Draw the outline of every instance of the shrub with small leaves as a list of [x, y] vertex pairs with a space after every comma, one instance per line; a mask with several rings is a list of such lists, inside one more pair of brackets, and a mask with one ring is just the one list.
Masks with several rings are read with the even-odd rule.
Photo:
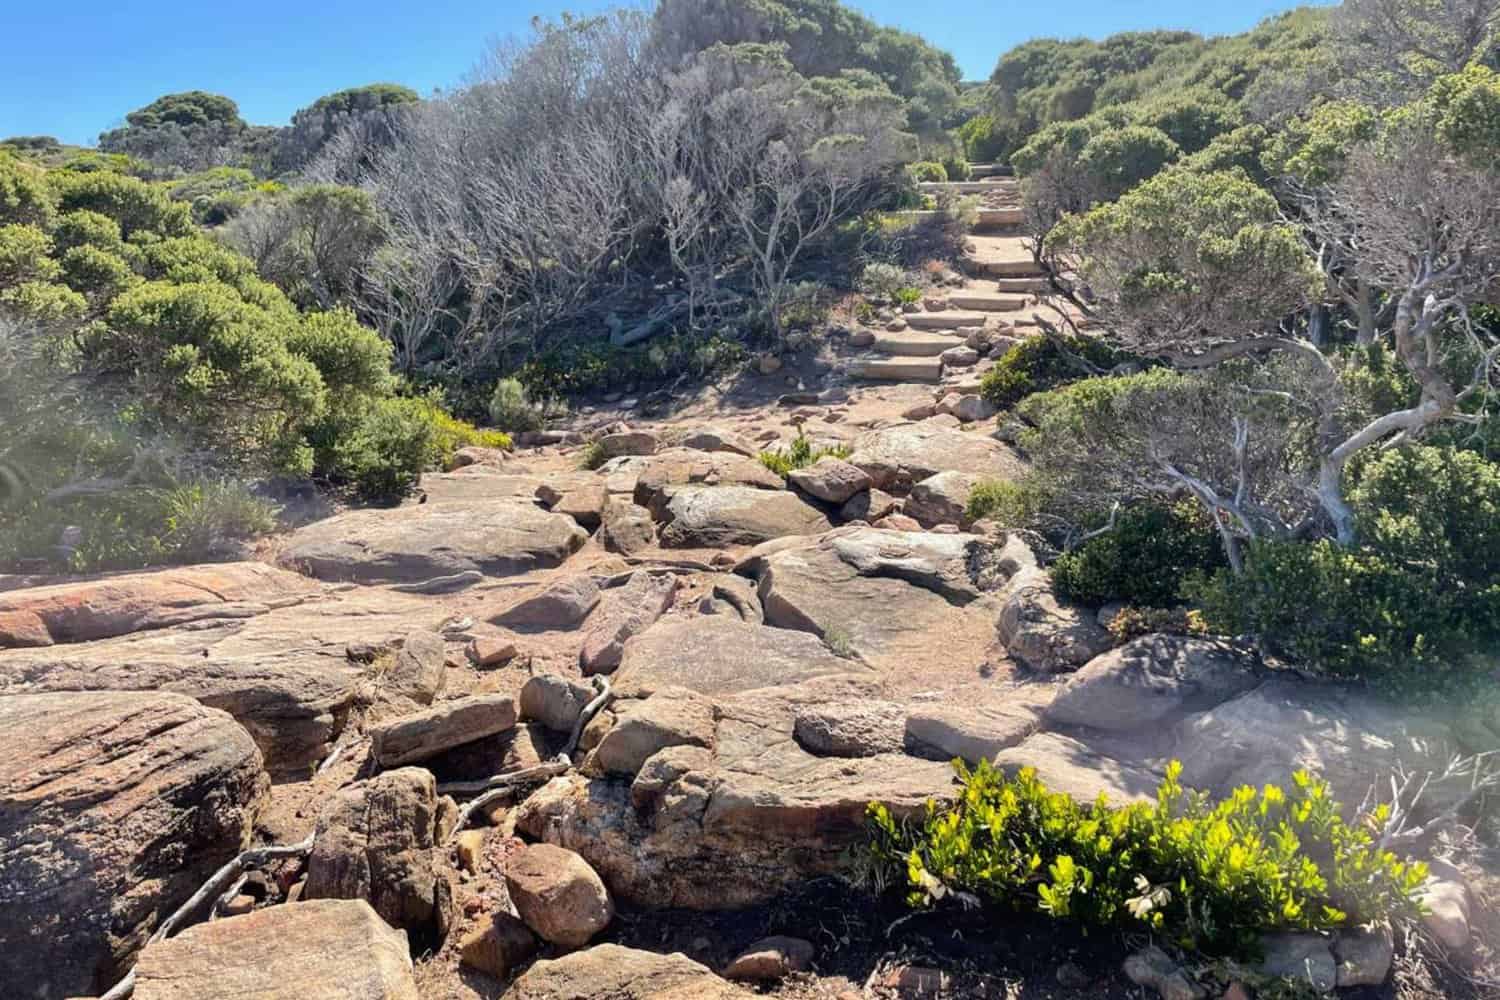
[[1083, 604], [1100, 605], [1117, 601], [1160, 608], [1178, 602], [1181, 582], [1193, 572], [1211, 573], [1225, 565], [1225, 556], [1217, 532], [1203, 508], [1192, 500], [1172, 504], [1141, 502], [1119, 511], [1114, 526], [1059, 557], [1050, 570], [1058, 595]]
[[842, 459], [849, 457], [851, 450], [846, 446], [840, 445], [818, 448], [799, 430], [799, 434], [787, 448], [760, 452], [759, 459], [762, 465], [785, 478], [790, 472], [811, 466], [823, 457], [832, 457]]
[[944, 183], [948, 181], [949, 177], [943, 163], [935, 161], [924, 161], [915, 163], [907, 167], [908, 176], [916, 183]]
[[489, 418], [496, 426], [513, 433], [538, 430], [542, 428], [544, 421], [541, 409], [533, 403], [523, 383], [518, 378], [507, 378], [497, 381], [488, 405]]
[[1062, 346], [1047, 336], [1033, 336], [1010, 348], [982, 378], [980, 392], [987, 401], [1001, 409], [1010, 408], [1027, 396], [1088, 377], [1099, 369], [1107, 369], [1123, 361], [1125, 357], [1096, 339], [1080, 336], [1068, 337]]

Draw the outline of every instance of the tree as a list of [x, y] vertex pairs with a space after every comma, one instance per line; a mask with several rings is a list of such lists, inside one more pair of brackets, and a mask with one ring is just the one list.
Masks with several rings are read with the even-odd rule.
[[305, 308], [328, 309], [354, 300], [360, 271], [365, 268], [381, 239], [381, 228], [368, 194], [358, 189], [316, 183], [259, 199], [225, 227], [221, 237], [226, 244], [253, 260], [259, 273], [282, 289], [294, 302]]
[[278, 134], [273, 168], [279, 173], [299, 172], [314, 161], [334, 137], [344, 130], [354, 128], [361, 129], [364, 143], [379, 146], [388, 145], [394, 138], [396, 124], [402, 111], [419, 102], [420, 96], [409, 88], [393, 83], [376, 83], [328, 94], [294, 113], [290, 125]]
[[1398, 104], [1421, 94], [1439, 77], [1459, 72], [1473, 62], [1490, 59], [1494, 54], [1500, 22], [1500, 0], [1345, 0], [1333, 13], [1334, 36], [1342, 65], [1348, 71], [1347, 81], [1356, 87], [1356, 94], [1383, 106]]

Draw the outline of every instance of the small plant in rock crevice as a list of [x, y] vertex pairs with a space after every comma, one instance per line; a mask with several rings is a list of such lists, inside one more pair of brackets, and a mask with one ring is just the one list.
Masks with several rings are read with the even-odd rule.
[[852, 451], [847, 446], [839, 445], [824, 447], [815, 447], [812, 441], [799, 430], [798, 435], [787, 448], [760, 452], [759, 459], [762, 465], [784, 478], [793, 471], [811, 466], [824, 457], [832, 457], [842, 459], [848, 458]]

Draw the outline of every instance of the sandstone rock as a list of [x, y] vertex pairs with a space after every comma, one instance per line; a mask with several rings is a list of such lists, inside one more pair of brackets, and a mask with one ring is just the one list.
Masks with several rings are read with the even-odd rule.
[[764, 612], [754, 585], [739, 576], [727, 576], [715, 581], [711, 592], [699, 605], [700, 614], [728, 614], [750, 624], [764, 624]]
[[48, 998], [100, 994], [123, 975], [159, 920], [191, 896], [214, 871], [249, 844], [257, 816], [268, 799], [269, 781], [254, 741], [228, 715], [181, 695], [164, 692], [82, 692], [0, 696], [0, 882], [6, 902], [0, 913], [0, 981], [22, 990], [17, 997]]
[[883, 531], [913, 533], [921, 531], [922, 527], [916, 520], [898, 512], [886, 515], [886, 516], [873, 523], [873, 527]]
[[422, 766], [436, 775], [441, 782], [456, 781], [479, 781], [493, 776], [537, 767], [554, 757], [554, 743], [561, 744], [561, 736], [555, 737], [539, 724], [522, 724], [500, 733], [473, 741], [443, 752], [423, 762]]
[[1421, 891], [1420, 899], [1425, 911], [1422, 917], [1423, 927], [1451, 952], [1463, 952], [1469, 948], [1472, 938], [1470, 923], [1471, 912], [1469, 895], [1466, 882], [1461, 872], [1453, 866], [1442, 862], [1432, 862], [1430, 878]]
[[893, 497], [879, 490], [870, 489], [855, 495], [840, 509], [840, 518], [844, 521], [864, 521], [872, 524], [898, 510], [898, 501]]
[[1336, 973], [1337, 987], [1343, 989], [1359, 986], [1379, 986], [1385, 982], [1394, 960], [1394, 942], [1390, 927], [1341, 929], [1333, 936], [1332, 949], [1337, 965]]
[[721, 979], [705, 967], [681, 954], [661, 955], [614, 945], [601, 945], [554, 960], [538, 961], [515, 981], [503, 1000], [711, 1000], [749, 1000], [752, 994]]
[[319, 814], [314, 845], [308, 863], [305, 899], [365, 899], [390, 926], [413, 931], [434, 931], [445, 924], [450, 888], [434, 866], [433, 849], [438, 846], [436, 785], [433, 775], [425, 769], [410, 767], [388, 772], [338, 790]]
[[452, 472], [464, 468], [474, 466], [488, 466], [499, 467], [505, 464], [507, 453], [500, 449], [477, 446], [466, 446], [455, 451], [449, 463], [448, 471]]
[[507, 887], [521, 919], [540, 936], [551, 943], [569, 949], [581, 948], [595, 935], [606, 927], [614, 915], [614, 908], [603, 883], [585, 860], [574, 852], [549, 844], [533, 844], [510, 859], [505, 874]]
[[454, 473], [444, 474], [425, 474], [421, 480], [421, 493], [428, 506], [459, 506], [507, 499], [531, 503], [544, 482], [537, 477], [525, 474], [505, 474], [491, 467], [471, 466]]
[[642, 571], [633, 574], [625, 584], [606, 592], [597, 610], [588, 620], [580, 655], [580, 666], [585, 674], [612, 672], [620, 663], [625, 642], [657, 621], [673, 604], [678, 585], [677, 579], [669, 574], [661, 577]]
[[509, 696], [487, 695], [466, 698], [438, 704], [427, 710], [377, 725], [371, 729], [373, 755], [383, 767], [394, 767], [422, 761], [450, 749], [512, 728], [517, 720], [515, 702]]
[[526, 681], [519, 694], [520, 718], [540, 723], [548, 729], [560, 733], [570, 733], [586, 705], [594, 698], [595, 693], [588, 685], [574, 682], [558, 675], [541, 674], [533, 676]]
[[941, 359], [945, 367], [970, 367], [978, 362], [979, 354], [975, 349], [964, 344], [949, 349], [941, 353]]
[[585, 529], [594, 530], [600, 526], [604, 509], [609, 499], [604, 482], [595, 482], [571, 490], [561, 496], [551, 508], [552, 512], [569, 516]]
[[606, 459], [624, 456], [648, 456], [656, 453], [660, 443], [654, 434], [644, 431], [623, 431], [602, 436], [597, 443]]
[[1100, 625], [1092, 612], [1066, 603], [1055, 596], [1050, 578], [1043, 570], [1031, 569], [1013, 576], [1007, 588], [1007, 596], [998, 621], [999, 638], [1014, 659], [1036, 671], [1047, 673], [1063, 672], [1082, 666], [1114, 645], [1112, 635]]
[[1264, 975], [1279, 979], [1283, 978], [1310, 987], [1318, 993], [1330, 993], [1337, 984], [1337, 967], [1327, 938], [1315, 933], [1287, 933], [1267, 935], [1261, 941], [1262, 957], [1258, 970]]
[[805, 972], [811, 967], [815, 952], [814, 945], [803, 939], [785, 936], [774, 936], [753, 943], [730, 963], [723, 974], [730, 980], [755, 981], [773, 981], [782, 979], [794, 972]]
[[501, 911], [481, 915], [460, 943], [461, 964], [485, 973], [497, 979], [504, 980], [536, 953], [538, 946], [536, 938], [523, 922], [507, 913]]
[[0, 649], [76, 643], [211, 619], [244, 619], [302, 601], [316, 593], [318, 588], [299, 576], [257, 563], [227, 563], [130, 574], [0, 592]]
[[1262, 679], [1252, 657], [1225, 644], [1176, 636], [1150, 635], [1096, 657], [1065, 681], [1047, 710], [1048, 720], [1055, 724], [1128, 732], [1148, 728], [1172, 716], [1213, 707], [1256, 687]]
[[510, 629], [546, 631], [574, 628], [583, 622], [601, 599], [600, 589], [591, 577], [581, 574], [562, 578], [550, 584], [538, 593], [523, 599], [491, 619], [494, 624]]
[[363, 902], [325, 900], [272, 907], [242, 916], [198, 925], [144, 948], [136, 971], [135, 1000], [278, 1000], [291, 996], [303, 1000], [419, 1000], [405, 934], [388, 926]]
[[874, 331], [866, 329], [860, 329], [854, 331], [849, 335], [848, 340], [849, 345], [856, 348], [864, 348], [872, 346], [878, 337]]
[[703, 427], [690, 432], [681, 439], [680, 447], [710, 452], [729, 452], [753, 459], [758, 456], [759, 450], [754, 443], [747, 438], [733, 431], [718, 427]]
[[962, 759], [973, 765], [982, 760], [993, 760], [1000, 752], [1016, 746], [1036, 731], [1040, 722], [1035, 698], [1020, 693], [1008, 694], [972, 703], [940, 703], [910, 706], [905, 719], [904, 743], [908, 752], [931, 759], [942, 760]]
[[870, 488], [871, 480], [862, 470], [840, 459], [830, 456], [825, 456], [809, 467], [793, 470], [788, 477], [789, 481], [804, 492], [820, 500], [833, 504], [843, 504], [857, 494]]
[[914, 485], [903, 509], [904, 513], [925, 527], [930, 528], [942, 524], [965, 526], [970, 523], [965, 512], [973, 489], [981, 481], [979, 477], [960, 472], [952, 471], [937, 474]]
[[350, 511], [295, 531], [278, 560], [282, 566], [299, 569], [319, 579], [356, 582], [363, 584], [417, 582], [476, 570], [490, 576], [505, 576], [559, 565], [588, 540], [588, 534], [570, 518], [538, 509], [533, 503], [506, 499], [459, 505], [424, 505], [391, 509]]
[[796, 714], [794, 734], [799, 744], [812, 755], [827, 757], [865, 757], [902, 752], [905, 739], [906, 711], [902, 706], [891, 702], [877, 701], [846, 704], [810, 706]]
[[1079, 805], [1090, 806], [1102, 793], [1116, 806], [1154, 800], [1162, 776], [1147, 765], [1133, 761], [1112, 758], [1067, 735], [1049, 732], [1037, 732], [1018, 744], [993, 754], [993, 763], [1011, 775], [1025, 767], [1033, 767], [1039, 779], [1052, 791], [1069, 794]]
[[609, 551], [625, 555], [634, 555], [656, 544], [656, 527], [650, 511], [634, 503], [612, 499], [603, 510], [600, 538]]
[[665, 687], [679, 686], [713, 696], [788, 684], [820, 676], [860, 672], [859, 666], [832, 654], [818, 638], [805, 633], [745, 623], [721, 615], [662, 622], [627, 642], [613, 683], [619, 697], [645, 697]]
[[856, 440], [850, 462], [870, 474], [876, 488], [901, 493], [911, 485], [944, 471], [958, 471], [986, 479], [1013, 480], [1024, 472], [1024, 462], [1006, 445], [989, 437], [961, 432], [934, 419], [870, 432]]
[[633, 489], [633, 499], [636, 504], [649, 510], [655, 519], [663, 519], [675, 488], [687, 486], [738, 486], [766, 490], [783, 491], [786, 487], [781, 477], [753, 458], [730, 452], [705, 452], [679, 448], [665, 451], [641, 462]]
[[754, 544], [783, 536], [820, 534], [832, 526], [822, 513], [789, 491], [772, 492], [745, 486], [690, 486], [676, 488], [667, 504], [661, 538], [663, 546], [678, 548], [715, 548], [739, 544]]
[[649, 758], [664, 748], [683, 745], [710, 748], [714, 747], [715, 717], [712, 703], [702, 695], [684, 688], [666, 687], [641, 700], [616, 704], [616, 722], [590, 755], [590, 766], [604, 772], [633, 778]]
[[1194, 982], [1158, 947], [1152, 945], [1126, 958], [1123, 970], [1128, 978], [1138, 985], [1154, 990], [1165, 1000], [1202, 1000], [1207, 993]]
[[483, 668], [498, 666], [514, 658], [518, 651], [515, 642], [500, 637], [492, 636], [481, 636], [472, 640], [468, 650], [470, 658], [476, 666]]
[[395, 656], [394, 663], [381, 674], [380, 685], [383, 691], [396, 696], [405, 698], [422, 705], [431, 704], [435, 696], [444, 689], [446, 677], [446, 655], [443, 637], [432, 632], [418, 630], [408, 634]]

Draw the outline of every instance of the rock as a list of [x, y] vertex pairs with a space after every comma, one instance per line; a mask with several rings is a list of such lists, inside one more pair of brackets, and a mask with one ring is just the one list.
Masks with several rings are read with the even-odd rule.
[[916, 422], [924, 421], [934, 416], [937, 412], [936, 404], [926, 403], [913, 406], [904, 411], [902, 415], [905, 420]]
[[875, 332], [867, 329], [860, 329], [852, 332], [848, 337], [848, 342], [851, 347], [860, 348], [866, 348], [871, 346], [875, 343], [877, 336]]
[[601, 526], [603, 509], [609, 499], [605, 485], [601, 482], [595, 482], [572, 490], [562, 495], [551, 508], [552, 512], [566, 515], [574, 519], [581, 527], [591, 531]]
[[468, 651], [470, 658], [475, 665], [482, 668], [489, 668], [508, 662], [516, 656], [518, 651], [515, 642], [500, 637], [490, 636], [480, 636], [471, 641]]
[[1424, 909], [1422, 920], [1423, 927], [1450, 952], [1464, 952], [1469, 948], [1472, 938], [1470, 901], [1466, 882], [1461, 872], [1453, 866], [1442, 862], [1432, 862], [1430, 878], [1421, 891], [1420, 900]]
[[633, 487], [633, 499], [636, 504], [647, 509], [658, 520], [663, 519], [676, 488], [688, 486], [740, 486], [764, 490], [785, 491], [785, 484], [781, 477], [755, 459], [729, 452], [705, 452], [679, 448], [665, 451], [649, 459], [642, 460]]
[[482, 864], [484, 847], [487, 836], [487, 830], [475, 828], [462, 831], [456, 836], [454, 845], [459, 867], [472, 874], [478, 873]]
[[676, 577], [670, 574], [661, 577], [642, 571], [632, 574], [624, 585], [606, 592], [598, 609], [588, 620], [580, 656], [580, 666], [585, 674], [610, 673], [620, 664], [625, 642], [657, 621], [673, 604], [678, 585]]
[[683, 437], [680, 442], [680, 447], [710, 452], [729, 452], [753, 459], [758, 456], [759, 450], [755, 444], [747, 438], [733, 431], [717, 427], [703, 427], [690, 432]]
[[1095, 657], [1064, 682], [1046, 712], [1050, 723], [1125, 732], [1149, 728], [1167, 718], [1214, 707], [1255, 687], [1263, 680], [1252, 656], [1222, 643], [1176, 636], [1148, 635]]
[[1112, 758], [1067, 735], [1050, 732], [1037, 732], [1016, 745], [993, 754], [992, 761], [1000, 768], [1011, 775], [1026, 767], [1033, 768], [1050, 791], [1069, 794], [1080, 806], [1089, 807], [1102, 793], [1115, 806], [1154, 801], [1162, 776], [1148, 765], [1133, 761]]
[[1057, 968], [1056, 977], [1059, 985], [1066, 989], [1073, 990], [1082, 990], [1092, 985], [1092, 979], [1084, 970], [1074, 963], [1066, 962]]
[[907, 752], [930, 759], [941, 760], [963, 759], [972, 765], [982, 760], [991, 760], [1002, 751], [1018, 745], [1038, 729], [1040, 722], [1036, 700], [1016, 692], [1014, 697], [1000, 697], [972, 703], [939, 703], [912, 706], [906, 714], [904, 725], [904, 744]]
[[460, 944], [461, 964], [501, 980], [505, 979], [535, 954], [539, 947], [536, 938], [521, 920], [502, 911], [481, 914]]
[[815, 677], [860, 672], [860, 667], [829, 652], [823, 642], [808, 633], [750, 624], [720, 615], [660, 622], [625, 644], [621, 666], [614, 677], [614, 688], [619, 697], [646, 697], [662, 688], [680, 686], [712, 696], [795, 683]]
[[909, 325], [907, 321], [898, 317], [887, 322], [884, 328], [889, 332], [902, 332], [908, 329]]
[[505, 474], [488, 467], [472, 466], [456, 473], [446, 474], [425, 474], [420, 481], [421, 493], [426, 505], [459, 506], [507, 499], [531, 504], [545, 485], [536, 476], [521, 474]]
[[953, 367], [957, 368], [970, 367], [978, 363], [979, 357], [979, 351], [965, 344], [948, 349], [939, 355], [945, 367]]
[[875, 522], [872, 526], [883, 531], [907, 533], [914, 533], [922, 531], [922, 526], [914, 519], [898, 512], [889, 514]]
[[814, 945], [803, 939], [784, 936], [774, 936], [753, 943], [734, 959], [724, 971], [724, 976], [730, 980], [753, 981], [773, 981], [782, 979], [794, 972], [805, 972], [811, 967], [815, 952]]
[[607, 926], [614, 915], [614, 907], [602, 881], [585, 860], [574, 852], [546, 843], [530, 845], [511, 858], [505, 873], [507, 888], [521, 918], [535, 932], [550, 943], [569, 949], [580, 948]]
[[214, 871], [249, 845], [257, 816], [268, 800], [270, 784], [254, 741], [230, 716], [182, 695], [165, 692], [70, 692], [0, 697], [0, 882], [6, 902], [0, 913], [0, 981], [25, 990], [17, 996], [48, 998], [100, 994], [122, 977], [160, 919], [187, 900]]
[[600, 588], [590, 576], [580, 574], [561, 578], [490, 619], [495, 625], [516, 630], [543, 631], [568, 629], [576, 627], [586, 619], [601, 599]]
[[774, 355], [764, 354], [759, 357], [757, 364], [759, 372], [763, 375], [770, 375], [779, 371], [782, 367], [782, 360]]
[[830, 456], [825, 456], [809, 467], [793, 470], [787, 477], [792, 484], [815, 498], [829, 503], [842, 505], [857, 494], [870, 489], [871, 483], [870, 477], [860, 469], [840, 459]]
[[426, 933], [446, 928], [445, 906], [451, 897], [450, 888], [434, 866], [433, 849], [441, 844], [437, 834], [437, 802], [435, 778], [428, 770], [410, 767], [384, 773], [335, 791], [319, 814], [314, 845], [308, 860], [305, 899], [365, 899], [386, 922], [397, 928]]
[[301, 577], [258, 563], [228, 563], [110, 576], [102, 579], [71, 582], [0, 592], [0, 648], [41, 647], [62, 643], [77, 643], [206, 620], [249, 618], [308, 599], [318, 588]]
[[442, 781], [475, 781], [536, 767], [549, 760], [554, 754], [554, 739], [546, 729], [538, 724], [524, 724], [443, 752], [423, 762], [423, 767], [431, 771]]
[[255, 909], [257, 901], [254, 896], [243, 894], [238, 894], [219, 908], [219, 915], [224, 916], [239, 916], [250, 912]]
[[966, 513], [970, 495], [981, 480], [977, 477], [961, 472], [949, 471], [928, 478], [914, 485], [902, 511], [923, 526], [930, 528], [942, 524], [966, 526], [970, 523]]
[[842, 521], [864, 521], [871, 524], [897, 511], [899, 502], [893, 497], [879, 490], [872, 489], [856, 494], [846, 502], [839, 513]]
[[635, 555], [655, 545], [657, 537], [655, 523], [649, 510], [631, 502], [611, 498], [603, 510], [600, 538], [608, 551], [626, 555]]
[[754, 585], [739, 576], [728, 576], [715, 581], [710, 594], [700, 602], [700, 614], [728, 614], [746, 623], [764, 624], [764, 612]]
[[515, 702], [509, 696], [487, 695], [464, 698], [438, 704], [427, 710], [371, 727], [372, 754], [383, 767], [394, 767], [422, 761], [455, 747], [511, 729], [517, 721]]
[[666, 524], [661, 531], [662, 545], [675, 548], [716, 548], [740, 544], [755, 544], [784, 536], [820, 534], [832, 527], [824, 515], [791, 492], [771, 492], [743, 486], [692, 486], [676, 488], [665, 511]]
[[1125, 975], [1137, 985], [1155, 990], [1165, 1000], [1203, 1000], [1207, 993], [1193, 981], [1158, 947], [1152, 945], [1126, 958], [1123, 969]]
[[571, 681], [559, 675], [541, 674], [530, 677], [522, 687], [519, 696], [520, 718], [536, 722], [557, 733], [570, 734], [583, 710], [596, 694], [588, 685]]
[[405, 934], [388, 926], [364, 902], [324, 900], [272, 907], [238, 917], [200, 924], [144, 948], [136, 971], [135, 1000], [271, 1000], [294, 996], [301, 1000], [419, 1000]]
[[1035, 671], [1046, 673], [1065, 672], [1083, 665], [1114, 646], [1114, 638], [1098, 622], [1094, 613], [1064, 602], [1055, 596], [1050, 576], [1042, 570], [1031, 568], [1015, 575], [1009, 583], [998, 623], [999, 638], [1014, 659]]
[[590, 755], [590, 765], [600, 771], [633, 778], [648, 759], [661, 750], [676, 746], [693, 746], [713, 749], [715, 733], [715, 715], [712, 703], [702, 695], [684, 688], [665, 687], [642, 700], [619, 703], [615, 707], [616, 722]]
[[966, 394], [960, 400], [952, 414], [965, 424], [986, 421], [994, 419], [998, 412], [997, 408], [979, 395], [971, 394]]
[[599, 448], [606, 459], [610, 459], [625, 456], [648, 456], [656, 453], [659, 446], [658, 438], [650, 432], [628, 430], [604, 435], [598, 441]]
[[1262, 975], [1310, 986], [1318, 993], [1330, 993], [1337, 984], [1337, 967], [1327, 938], [1315, 933], [1283, 933], [1264, 936], [1261, 941], [1262, 957], [1258, 970]]
[[475, 466], [486, 466], [499, 467], [505, 464], [507, 453], [500, 449], [477, 446], [466, 446], [455, 451], [449, 463], [447, 471], [452, 472], [463, 468]]
[[794, 734], [799, 744], [811, 754], [824, 757], [865, 757], [902, 752], [905, 739], [906, 711], [902, 706], [891, 702], [876, 702], [811, 706], [799, 711], [795, 717]]
[[299, 569], [319, 579], [370, 584], [416, 582], [473, 571], [492, 576], [505, 576], [558, 566], [588, 541], [588, 533], [569, 517], [540, 510], [532, 503], [512, 498], [463, 504], [431, 504], [390, 509], [354, 510], [307, 526], [292, 534], [278, 560], [282, 566]]
[[692, 1000], [749, 1000], [752, 994], [719, 978], [707, 968], [681, 954], [664, 955], [608, 944], [573, 953], [558, 959], [538, 961], [517, 979], [505, 996], [505, 1000]]
[[443, 638], [436, 633], [419, 630], [407, 634], [400, 648], [396, 651], [394, 663], [381, 674], [379, 683], [382, 690], [392, 695], [409, 699], [419, 705], [428, 705], [444, 689], [446, 678], [446, 653]]
[[901, 965], [887, 974], [880, 983], [888, 989], [893, 990], [900, 1000], [923, 1000], [947, 997], [951, 992], [952, 981], [942, 970], [927, 966]]
[[934, 419], [870, 432], [857, 439], [849, 461], [869, 474], [876, 488], [901, 493], [913, 484], [945, 471], [958, 471], [981, 478], [1012, 481], [1024, 473], [1024, 462], [1006, 445], [989, 437], [961, 432]]
[[1379, 986], [1385, 982], [1394, 960], [1394, 942], [1390, 927], [1380, 927], [1346, 929], [1336, 932], [1332, 942], [1332, 949], [1337, 965], [1336, 973], [1337, 987], [1341, 989], [1363, 986]]

